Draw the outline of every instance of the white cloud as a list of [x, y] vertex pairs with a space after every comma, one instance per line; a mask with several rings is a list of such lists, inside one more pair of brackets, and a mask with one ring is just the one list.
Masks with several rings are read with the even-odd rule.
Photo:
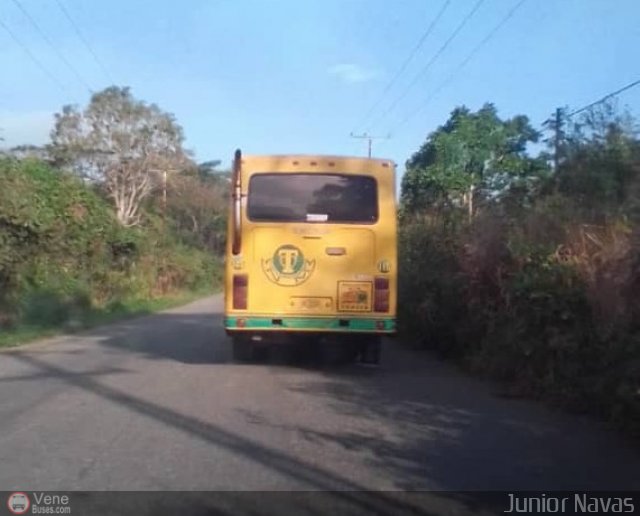
[[46, 143], [49, 138], [49, 133], [53, 126], [54, 117], [53, 112], [45, 111], [34, 111], [21, 113], [8, 111], [0, 111], [0, 136], [5, 141], [0, 141], [0, 146], [8, 148], [15, 146], [24, 144], [41, 145]]
[[347, 84], [363, 83], [371, 80], [378, 76], [378, 72], [373, 70], [367, 69], [359, 65], [350, 63], [342, 63], [334, 65], [328, 69], [328, 73], [337, 77]]

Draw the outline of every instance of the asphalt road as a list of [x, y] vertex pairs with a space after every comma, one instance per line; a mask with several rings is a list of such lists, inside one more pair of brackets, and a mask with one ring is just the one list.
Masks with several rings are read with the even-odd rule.
[[221, 298], [217, 296], [159, 314], [115, 324], [77, 335], [55, 338], [0, 353], [0, 490], [477, 490], [640, 489], [640, 452], [617, 434], [590, 420], [553, 411], [533, 402], [500, 398], [492, 385], [464, 375], [451, 366], [393, 341], [384, 342], [382, 366], [376, 370], [357, 366], [338, 367], [296, 360], [283, 350], [262, 363], [248, 365], [232, 363], [229, 342], [221, 328]]

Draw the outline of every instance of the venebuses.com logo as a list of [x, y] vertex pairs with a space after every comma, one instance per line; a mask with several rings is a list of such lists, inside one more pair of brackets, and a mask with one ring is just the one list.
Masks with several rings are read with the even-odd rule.
[[71, 514], [70, 500], [68, 495], [51, 494], [40, 492], [35, 492], [30, 495], [24, 492], [13, 492], [8, 497], [7, 502], [7, 506], [11, 514], [22, 515], [28, 512], [31, 514]]

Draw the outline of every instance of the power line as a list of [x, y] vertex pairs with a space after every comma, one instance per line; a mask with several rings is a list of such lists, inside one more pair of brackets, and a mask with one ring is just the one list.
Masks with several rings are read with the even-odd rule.
[[420, 108], [413, 110], [398, 123], [395, 129], [396, 131], [403, 126], [411, 119], [422, 111], [440, 91], [446, 87], [454, 78], [496, 34], [513, 16], [516, 12], [527, 0], [520, 0], [491, 30], [472, 50], [466, 57], [454, 70], [427, 98]]
[[422, 35], [419, 40], [398, 70], [386, 86], [376, 102], [371, 107], [363, 118], [358, 127], [365, 123], [380, 105], [389, 91], [403, 72], [405, 71], [408, 65], [429, 36], [443, 15], [452, 0], [446, 0], [434, 19], [432, 20], [427, 29]]
[[585, 111], [596, 105], [601, 103], [617, 95], [640, 84], [640, 79], [639, 79], [611, 93], [606, 95], [600, 99], [593, 102], [564, 116], [568, 118]]
[[9, 35], [14, 41], [27, 55], [41, 71], [51, 79], [60, 89], [64, 91], [65, 89], [64, 85], [43, 65], [41, 61], [36, 58], [35, 56], [24, 43], [20, 41], [13, 31], [0, 19], [0, 25]]
[[467, 14], [449, 37], [429, 61], [414, 78], [413, 80], [394, 101], [374, 122], [374, 123], [382, 119], [387, 115], [401, 102], [416, 83], [422, 78], [435, 62], [439, 58], [449, 45], [457, 36], [481, 6], [486, 0], [478, 0], [473, 7]]
[[83, 35], [75, 21], [73, 19], [61, 0], [55, 0], [57, 5], [73, 28], [76, 34], [91, 55], [96, 63], [101, 69], [110, 82], [114, 83], [112, 78], [107, 69], [97, 55], [88, 41]]
[[26, 10], [19, 0], [12, 0], [14, 4], [18, 7], [23, 14], [40, 35], [56, 54], [74, 74], [79, 81], [85, 86], [87, 90], [91, 93], [92, 89], [79, 73], [76, 68], [72, 65], [56, 47]]

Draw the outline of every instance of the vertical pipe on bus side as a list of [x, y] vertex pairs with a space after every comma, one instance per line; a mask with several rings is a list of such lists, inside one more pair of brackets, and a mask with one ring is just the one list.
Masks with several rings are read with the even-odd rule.
[[234, 157], [233, 168], [233, 221], [232, 253], [236, 255], [240, 254], [242, 241], [241, 238], [241, 185], [241, 177], [240, 173], [241, 169], [241, 153], [240, 149], [236, 149]]

